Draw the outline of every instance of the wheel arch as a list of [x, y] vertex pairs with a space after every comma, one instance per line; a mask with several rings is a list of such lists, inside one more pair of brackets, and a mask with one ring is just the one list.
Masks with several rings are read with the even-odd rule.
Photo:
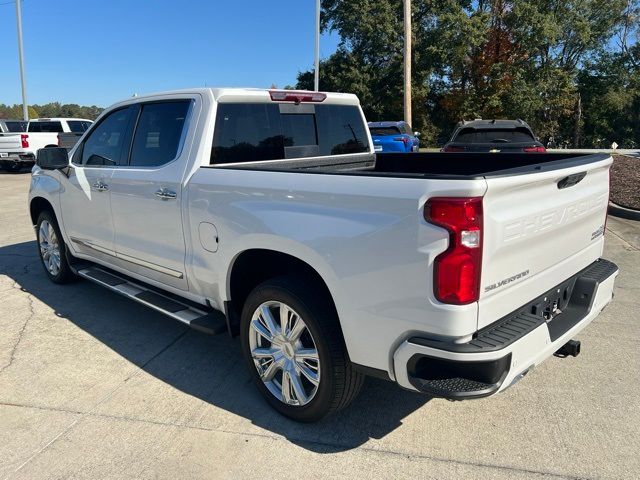
[[[230, 266], [227, 278], [227, 315], [239, 319], [245, 301], [251, 290], [261, 283], [269, 279], [284, 275], [297, 275], [304, 276], [306, 280], [313, 283], [318, 289], [331, 303], [331, 307], [338, 313], [335, 297], [325, 279], [318, 270], [308, 262], [288, 253], [280, 251], [262, 248], [252, 248], [243, 251], [236, 255]], [[230, 325], [236, 322], [231, 321]]]
[[30, 214], [31, 221], [34, 226], [37, 224], [38, 218], [41, 212], [47, 210], [51, 212], [57, 218], [53, 205], [46, 199], [38, 196], [31, 199], [29, 206]]

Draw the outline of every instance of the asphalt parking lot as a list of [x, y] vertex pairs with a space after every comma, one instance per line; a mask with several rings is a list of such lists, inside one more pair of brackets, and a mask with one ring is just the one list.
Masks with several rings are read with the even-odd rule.
[[211, 337], [191, 330], [155, 312], [85, 281], [62, 287], [49, 283], [41, 269], [26, 206], [29, 174], [0, 174], [0, 366], [0, 478], [429, 478], [534, 479], [538, 478], [633, 479], [640, 478], [640, 321], [640, 222], [609, 217], [605, 256], [620, 266], [614, 301], [581, 336], [582, 354], [577, 358], [547, 360], [513, 388], [491, 399], [455, 403], [424, 397], [379, 380], [368, 379], [362, 393], [349, 409], [316, 425], [300, 425], [276, 415], [257, 394], [241, 359], [238, 341], [225, 335]]

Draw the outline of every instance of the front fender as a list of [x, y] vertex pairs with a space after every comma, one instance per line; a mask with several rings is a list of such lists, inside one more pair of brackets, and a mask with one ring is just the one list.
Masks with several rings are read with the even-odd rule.
[[[52, 207], [65, 241], [68, 243], [65, 233], [60, 208], [60, 193], [62, 189], [60, 180], [56, 177], [63, 174], [58, 171], [45, 171], [34, 165], [31, 178], [28, 201], [28, 207], [31, 214], [31, 206], [36, 198], [41, 198], [48, 202]], [[33, 219], [34, 225], [37, 218]]]

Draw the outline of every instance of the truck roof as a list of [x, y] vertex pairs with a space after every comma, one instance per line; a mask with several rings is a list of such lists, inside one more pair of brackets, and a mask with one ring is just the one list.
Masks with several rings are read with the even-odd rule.
[[[198, 94], [212, 97], [215, 101], [226, 102], [246, 102], [271, 103], [271, 99], [270, 92], [274, 91], [294, 93], [298, 92], [317, 93], [300, 90], [268, 89], [252, 88], [232, 88], [199, 88], [183, 89], [159, 92], [142, 95], [137, 95], [128, 99], [118, 102], [113, 105], [143, 101], [147, 99], [157, 99], [157, 97], [164, 96], [184, 94]], [[322, 102], [316, 103], [325, 103], [349, 105], [359, 105], [359, 101], [356, 95], [347, 93], [327, 92], [318, 92], [326, 94], [326, 99]]]
[[53, 117], [49, 118], [44, 118], [30, 119], [30, 122], [38, 122], [63, 121], [84, 121], [93, 122], [93, 120], [71, 117]]
[[459, 122], [458, 127], [481, 129], [493, 129], [497, 128], [504, 129], [512, 129], [524, 127], [530, 128], [526, 122], [520, 119], [513, 120], [511, 119], [476, 119], [471, 121], [463, 121]]
[[368, 125], [370, 127], [383, 127], [381, 128], [388, 127], [394, 127], [406, 124], [406, 122], [402, 120], [400, 121], [385, 121], [369, 122]]

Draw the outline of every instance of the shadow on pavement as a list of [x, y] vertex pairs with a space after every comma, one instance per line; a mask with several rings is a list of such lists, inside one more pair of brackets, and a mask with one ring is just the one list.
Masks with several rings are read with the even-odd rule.
[[0, 175], [14, 175], [27, 173], [31, 174], [31, 168], [33, 167], [23, 168], [22, 169], [15, 171], [8, 171], [3, 168], [0, 167]]
[[[48, 281], [39, 262], [35, 241], [0, 247], [0, 275], [6, 275], [37, 299], [51, 307], [62, 321], [70, 321], [120, 355], [160, 380], [183, 392], [249, 420], [254, 424], [284, 437], [296, 444], [314, 452], [329, 453], [353, 449], [373, 438], [382, 438], [400, 426], [404, 418], [428, 402], [428, 397], [407, 391], [390, 382], [368, 378], [359, 397], [347, 409], [316, 424], [298, 424], [279, 415], [266, 404], [252, 383], [241, 355], [238, 339], [231, 339], [228, 335], [208, 336], [189, 329], [183, 325], [134, 302], [86, 281], [60, 286]], [[153, 336], [170, 339], [161, 348], [149, 349], [144, 346], [153, 343]]]

